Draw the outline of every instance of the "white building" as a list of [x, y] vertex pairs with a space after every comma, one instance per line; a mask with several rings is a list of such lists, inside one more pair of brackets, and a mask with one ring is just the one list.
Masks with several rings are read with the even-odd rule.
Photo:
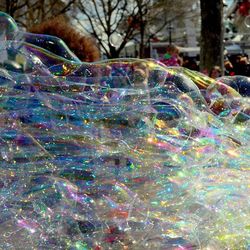
[[[168, 22], [163, 30], [155, 35], [159, 40], [159, 42], [156, 42], [152, 39], [148, 47], [151, 47], [150, 52], [150, 57], [156, 58], [160, 56], [165, 52], [166, 44], [173, 43], [180, 47], [185, 48], [191, 48], [189, 49], [184, 49], [186, 54], [187, 53], [192, 56], [195, 56], [197, 49], [193, 50], [193, 48], [197, 48], [199, 44], [200, 30], [200, 9], [199, 0], [190, 0], [189, 3], [193, 3], [188, 7], [188, 5], [176, 12], [168, 13], [167, 16]], [[139, 50], [139, 42], [135, 40], [129, 42], [126, 47], [121, 54], [121, 56], [134, 56], [136, 50]], [[150, 27], [150, 31], [147, 31], [151, 34], [154, 34], [154, 30], [158, 30], [157, 29], [158, 22], [160, 27], [164, 21], [164, 18], [159, 17], [158, 21], [154, 26]]]

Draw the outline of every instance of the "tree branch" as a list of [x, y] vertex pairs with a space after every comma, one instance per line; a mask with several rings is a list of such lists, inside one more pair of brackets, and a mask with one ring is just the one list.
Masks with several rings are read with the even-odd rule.
[[[104, 50], [107, 54], [108, 55], [109, 53], [104, 45], [102, 40], [98, 34], [97, 35], [96, 29], [93, 23], [91, 16], [86, 12], [85, 11], [84, 9], [83, 11], [87, 18], [92, 30], [91, 34], [97, 39], [100, 45]], [[78, 23], [89, 33], [91, 32], [85, 28], [77, 18]]]
[[62, 14], [68, 11], [69, 7], [76, 1], [74, 0], [70, 0], [72, 1], [69, 1], [67, 5], [60, 11], [58, 15]]

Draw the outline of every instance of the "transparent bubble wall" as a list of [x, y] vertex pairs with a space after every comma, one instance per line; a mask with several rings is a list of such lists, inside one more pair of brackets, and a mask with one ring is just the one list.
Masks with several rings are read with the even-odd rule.
[[[242, 77], [213, 80], [199, 73], [182, 68], [168, 68], [156, 61], [129, 59], [103, 61], [90, 64], [81, 62], [59, 38], [20, 32], [12, 19], [2, 12], [0, 18], [0, 54], [0, 148], [0, 249], [215, 249], [248, 249], [250, 242], [250, 174], [249, 89], [248, 78]], [[244, 94], [239, 92], [239, 82], [243, 85]]]

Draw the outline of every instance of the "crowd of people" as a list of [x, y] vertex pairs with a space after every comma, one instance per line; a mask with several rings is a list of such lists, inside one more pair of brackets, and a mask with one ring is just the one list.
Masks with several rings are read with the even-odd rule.
[[[217, 78], [221, 76], [222, 76], [224, 70], [224, 75], [229, 76], [239, 75], [246, 76], [250, 76], [250, 62], [247, 54], [238, 54], [236, 55], [229, 55], [225, 57], [224, 64], [224, 69], [217, 65], [214, 65], [210, 71], [203, 70], [202, 73], [206, 74], [212, 78]], [[194, 57], [184, 56], [180, 54], [178, 47], [172, 44], [167, 46], [166, 51], [166, 52], [163, 57], [160, 61], [167, 66], [181, 66], [196, 71], [200, 71], [198, 60]]]

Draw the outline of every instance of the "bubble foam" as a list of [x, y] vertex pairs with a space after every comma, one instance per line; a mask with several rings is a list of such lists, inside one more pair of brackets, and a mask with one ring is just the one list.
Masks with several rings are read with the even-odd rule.
[[1, 42], [0, 83], [1, 116], [0, 137], [1, 154], [0, 159], [0, 249], [50, 249], [237, 249], [246, 249], [250, 244], [249, 163], [250, 152], [249, 111], [249, 98], [238, 93], [234, 79], [214, 80], [203, 75], [183, 68], [168, 68], [153, 60], [119, 59], [89, 64], [80, 62], [59, 39], [52, 39], [58, 48], [54, 54], [42, 45], [52, 37], [44, 36], [38, 47], [41, 36], [32, 35], [33, 40], [28, 40], [29, 34], [18, 31], [10, 18], [2, 13], [0, 19], [3, 38]]

